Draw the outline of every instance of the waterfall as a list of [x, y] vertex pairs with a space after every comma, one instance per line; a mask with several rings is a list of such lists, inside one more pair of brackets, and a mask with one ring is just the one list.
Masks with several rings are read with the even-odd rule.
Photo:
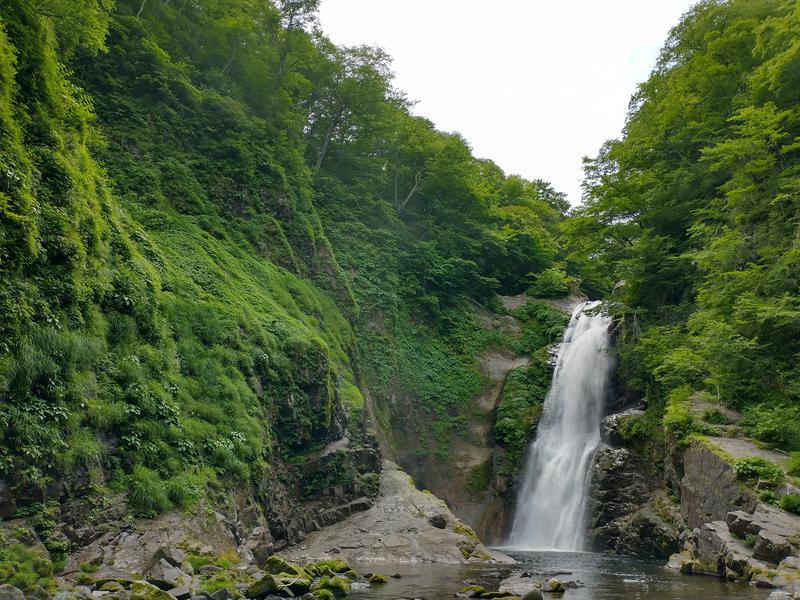
[[608, 352], [610, 317], [600, 313], [594, 314], [586, 311], [597, 306], [599, 302], [586, 302], [575, 308], [559, 349], [551, 387], [545, 401], [535, 440], [529, 447], [521, 475], [515, 515], [508, 543], [509, 548], [523, 550], [582, 550], [585, 536], [585, 516], [591, 465], [600, 440], [599, 427], [614, 361]]

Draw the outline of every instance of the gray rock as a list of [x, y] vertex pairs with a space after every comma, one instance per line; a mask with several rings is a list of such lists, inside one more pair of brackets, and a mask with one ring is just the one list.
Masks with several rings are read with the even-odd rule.
[[[650, 471], [652, 467], [643, 459], [626, 448], [614, 448], [604, 445], [597, 452], [592, 468], [590, 488], [590, 500], [589, 541], [594, 549], [623, 554], [632, 554], [665, 558], [679, 550], [680, 542], [681, 517], [678, 510], [659, 488], [660, 484]], [[669, 515], [669, 520], [665, 520], [664, 515]]]
[[158, 562], [151, 567], [144, 575], [144, 579], [150, 583], [164, 590], [166, 590], [182, 586], [185, 582], [189, 580], [189, 576], [176, 567], [172, 565], [165, 559], [161, 558]]
[[209, 564], [210, 565], [204, 565], [198, 568], [198, 573], [202, 574], [206, 574], [218, 572], [222, 571], [223, 569], [217, 565], [213, 565]]
[[22, 591], [15, 587], [8, 584], [4, 584], [0, 586], [0, 600], [25, 600], [25, 596]]
[[156, 551], [146, 565], [144, 569], [145, 572], [161, 560], [165, 560], [174, 567], [180, 568], [181, 564], [187, 561], [187, 557], [186, 553], [179, 549], [172, 546], [161, 546]]
[[181, 586], [167, 590], [170, 595], [174, 596], [178, 600], [189, 600], [192, 596], [192, 591], [189, 586]]
[[691, 529], [713, 521], [725, 521], [729, 512], [739, 509], [752, 513], [758, 503], [756, 498], [742, 489], [731, 466], [723, 459], [701, 444], [695, 443], [684, 452], [684, 475], [681, 481], [681, 507], [685, 520]]
[[774, 582], [772, 578], [762, 574], [755, 576], [754, 581], [755, 585], [759, 588], [773, 588], [777, 587]]
[[218, 590], [211, 594], [211, 600], [235, 600], [236, 596], [232, 592], [227, 589], [222, 589]]
[[542, 600], [543, 598], [542, 592], [538, 589], [534, 588], [522, 596], [522, 600]]
[[753, 550], [753, 556], [771, 563], [779, 563], [793, 552], [790, 543], [783, 537], [777, 534], [765, 530], [761, 530], [758, 535]]

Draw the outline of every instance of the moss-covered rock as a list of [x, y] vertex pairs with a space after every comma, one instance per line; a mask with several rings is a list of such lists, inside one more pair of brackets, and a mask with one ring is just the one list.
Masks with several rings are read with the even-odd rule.
[[318, 568], [326, 568], [326, 567], [335, 573], [344, 573], [350, 570], [352, 570], [346, 560], [342, 559], [328, 559], [319, 561], [316, 564]]
[[252, 583], [245, 591], [246, 596], [250, 598], [260, 598], [272, 594], [277, 594], [287, 588], [272, 574], [266, 574], [258, 580]]
[[479, 597], [486, 591], [483, 587], [476, 585], [470, 585], [460, 589], [459, 593], [469, 598], [475, 598]]
[[384, 584], [388, 582], [388, 578], [384, 575], [379, 573], [372, 573], [368, 579], [371, 584]]
[[312, 581], [310, 577], [305, 577], [298, 575], [286, 573], [281, 573], [274, 576], [279, 582], [284, 586], [290, 589], [294, 594], [299, 595], [303, 594], [309, 591]]
[[313, 586], [312, 591], [323, 590], [328, 590], [338, 597], [340, 597], [348, 595], [350, 591], [350, 583], [348, 579], [340, 576], [329, 577], [327, 576], [322, 576]]
[[271, 574], [276, 575], [284, 573], [307, 578], [311, 578], [311, 576], [304, 567], [291, 563], [278, 556], [274, 555], [267, 559], [265, 567], [265, 571]]
[[122, 584], [117, 581], [107, 581], [99, 586], [99, 591], [110, 592], [114, 592], [121, 591], [125, 589]]
[[132, 583], [130, 600], [174, 600], [174, 597], [156, 586], [144, 581], [137, 580]]
[[321, 588], [312, 591], [311, 594], [319, 600], [335, 600], [336, 597], [333, 592], [325, 588]]

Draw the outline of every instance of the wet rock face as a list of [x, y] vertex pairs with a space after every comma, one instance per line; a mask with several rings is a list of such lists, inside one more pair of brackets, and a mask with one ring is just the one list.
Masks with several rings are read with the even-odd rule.
[[650, 473], [650, 468], [642, 458], [625, 448], [601, 447], [595, 456], [590, 487], [589, 526], [589, 542], [594, 549], [623, 554], [633, 554], [645, 556], [666, 557], [678, 549], [681, 524], [676, 509], [660, 489], [659, 482]]

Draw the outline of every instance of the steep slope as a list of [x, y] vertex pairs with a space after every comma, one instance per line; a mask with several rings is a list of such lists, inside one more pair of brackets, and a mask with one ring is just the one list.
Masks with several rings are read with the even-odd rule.
[[[170, 528], [196, 539], [211, 530], [221, 544], [208, 551], [258, 560], [328, 522], [371, 506], [380, 466], [376, 432], [387, 449], [402, 443], [406, 430], [394, 427], [389, 388], [395, 388], [416, 422], [422, 452], [446, 454], [449, 441], [471, 416], [467, 407], [483, 386], [478, 355], [513, 341], [484, 330], [474, 319], [475, 304], [494, 305], [496, 291], [517, 292], [539, 282], [547, 292], [566, 290], [569, 280], [558, 262], [557, 228], [567, 206], [547, 184], [508, 177], [490, 161], [475, 159], [466, 141], [410, 114], [408, 102], [392, 86], [387, 56], [373, 48], [337, 48], [313, 30], [315, 2], [185, 2], [10, 0], [0, 5], [0, 228], [0, 516], [27, 518], [4, 530], [1, 561], [23, 571], [31, 565], [5, 552], [11, 537], [27, 544], [38, 536], [57, 567], [80, 548], [125, 547], [131, 528], [155, 545]], [[113, 566], [114, 556], [102, 553], [68, 565]], [[518, 354], [532, 353], [556, 335], [551, 331]], [[215, 516], [215, 523], [182, 518], [182, 511]], [[533, 400], [527, 398], [512, 410], [526, 411]], [[24, 571], [19, 585], [34, 587]]]

